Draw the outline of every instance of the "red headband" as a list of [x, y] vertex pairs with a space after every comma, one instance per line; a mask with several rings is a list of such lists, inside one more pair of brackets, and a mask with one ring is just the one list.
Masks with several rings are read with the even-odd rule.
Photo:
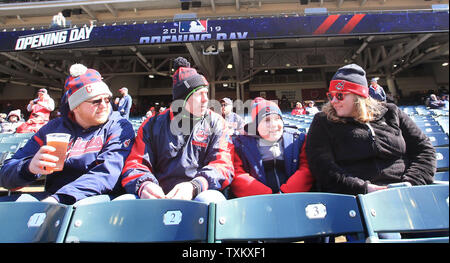
[[368, 87], [358, 84], [343, 80], [332, 80], [331, 82], [330, 80], [329, 92], [341, 92], [345, 91], [353, 93], [363, 97], [366, 98], [369, 96], [369, 91]]

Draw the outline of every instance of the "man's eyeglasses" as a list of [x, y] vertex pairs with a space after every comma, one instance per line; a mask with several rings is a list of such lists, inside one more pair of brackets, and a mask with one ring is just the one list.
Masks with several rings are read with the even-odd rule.
[[348, 92], [337, 92], [331, 93], [329, 92], [326, 94], [328, 99], [330, 100], [328, 101], [332, 101], [334, 97], [335, 98], [339, 101], [345, 100], [344, 99], [346, 94], [350, 93]]
[[102, 102], [103, 100], [106, 104], [110, 103], [110, 102], [112, 98], [110, 97], [105, 97], [103, 98], [102, 98], [90, 101], [85, 101], [85, 102], [93, 104], [95, 106], [99, 106]]

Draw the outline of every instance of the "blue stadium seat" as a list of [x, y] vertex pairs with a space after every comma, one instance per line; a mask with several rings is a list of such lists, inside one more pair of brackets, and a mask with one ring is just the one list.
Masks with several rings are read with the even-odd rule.
[[438, 122], [434, 120], [430, 121], [415, 121], [416, 124], [419, 128], [424, 129], [422, 128], [432, 126], [436, 126], [440, 125], [439, 122]]
[[435, 147], [444, 146], [448, 146], [449, 144], [449, 138], [446, 133], [441, 132], [439, 133], [431, 133], [427, 134], [427, 136], [430, 140], [431, 144]]
[[435, 133], [443, 133], [443, 130], [441, 126], [439, 125], [433, 125], [431, 126], [423, 127], [419, 127], [422, 131], [422, 132], [426, 134]]
[[359, 239], [363, 239], [363, 228], [355, 196], [326, 193], [295, 193], [291, 194], [266, 195], [238, 198], [225, 201], [215, 204], [211, 204], [210, 210], [213, 215], [210, 218], [210, 224], [214, 223], [215, 231], [210, 231], [209, 242], [236, 241], [267, 240], [297, 241], [313, 237], [331, 236], [352, 233], [359, 234]]
[[0, 242], [10, 243], [55, 242], [59, 243], [63, 241], [70, 219], [71, 214], [73, 210], [71, 206], [67, 206], [60, 204], [52, 204], [41, 202], [0, 202]]
[[[363, 215], [368, 236], [366, 242], [375, 243], [381, 242], [390, 243], [429, 242], [449, 242], [448, 236], [449, 224], [449, 189], [448, 185], [427, 185], [423, 186], [401, 187], [378, 191], [363, 195], [358, 195], [358, 199], [361, 207], [361, 214]], [[415, 233], [423, 233], [426, 232], [426, 237], [409, 239], [404, 238], [400, 239], [379, 239], [377, 233], [404, 233], [408, 234]], [[442, 237], [440, 233], [447, 231], [446, 236]], [[436, 233], [440, 234], [432, 235]]]
[[430, 115], [426, 116], [410, 115], [410, 118], [415, 122], [433, 122], [436, 120]]
[[124, 200], [82, 205], [76, 207], [67, 234], [65, 242], [179, 242], [183, 241], [196, 242], [206, 242], [207, 238], [208, 210], [208, 205], [200, 202], [179, 200]]
[[449, 180], [449, 171], [441, 171], [443, 172], [439, 172], [435, 173], [434, 178], [435, 181], [446, 182], [450, 181]]
[[449, 148], [447, 147], [435, 147], [436, 153], [437, 165], [437, 169], [438, 171], [447, 170], [449, 169]]

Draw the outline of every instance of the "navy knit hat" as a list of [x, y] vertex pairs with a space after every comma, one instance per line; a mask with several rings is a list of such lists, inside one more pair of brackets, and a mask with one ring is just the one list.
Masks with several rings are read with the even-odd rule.
[[277, 104], [271, 101], [265, 100], [264, 98], [258, 97], [253, 100], [251, 108], [251, 118], [252, 118], [251, 122], [247, 124], [244, 128], [249, 134], [252, 134], [259, 135], [257, 129], [259, 124], [262, 120], [265, 117], [271, 114], [276, 114], [280, 116], [282, 119], [282, 114], [280, 109]]
[[183, 57], [179, 57], [174, 60], [174, 66], [175, 72], [173, 76], [173, 91], [172, 89], [173, 100], [177, 100], [179, 99], [186, 100], [191, 94], [195, 92], [196, 88], [200, 86], [204, 86], [209, 88], [209, 84], [203, 75], [199, 74], [195, 69], [190, 67], [190, 63]]
[[338, 69], [330, 82], [329, 92], [334, 92], [345, 91], [353, 93], [366, 98], [369, 96], [369, 92], [368, 85], [366, 77], [366, 73], [359, 65], [353, 64], [349, 64]]

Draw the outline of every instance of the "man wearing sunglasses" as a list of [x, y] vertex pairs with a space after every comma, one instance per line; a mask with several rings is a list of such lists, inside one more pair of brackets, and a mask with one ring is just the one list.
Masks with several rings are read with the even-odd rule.
[[[65, 83], [66, 92], [61, 101], [60, 109], [62, 117], [54, 119], [44, 126], [29, 140], [25, 146], [17, 151], [11, 159], [6, 160], [0, 171], [0, 186], [10, 189], [20, 188], [33, 182], [41, 177], [46, 175], [45, 192], [29, 195], [11, 196], [8, 201], [16, 199], [20, 201], [39, 200], [50, 202], [68, 204], [91, 202], [95, 200], [110, 200], [111, 196], [122, 193], [122, 188], [117, 184], [124, 162], [130, 151], [134, 140], [134, 131], [131, 124], [117, 112], [112, 112], [110, 102], [112, 94], [107, 84], [102, 81], [102, 77], [96, 70], [87, 68], [80, 64], [74, 64], [70, 69], [70, 74]], [[56, 148], [47, 145], [47, 135], [51, 133], [63, 133], [70, 134], [70, 139], [62, 171], [53, 171], [59, 158], [54, 154]]]

